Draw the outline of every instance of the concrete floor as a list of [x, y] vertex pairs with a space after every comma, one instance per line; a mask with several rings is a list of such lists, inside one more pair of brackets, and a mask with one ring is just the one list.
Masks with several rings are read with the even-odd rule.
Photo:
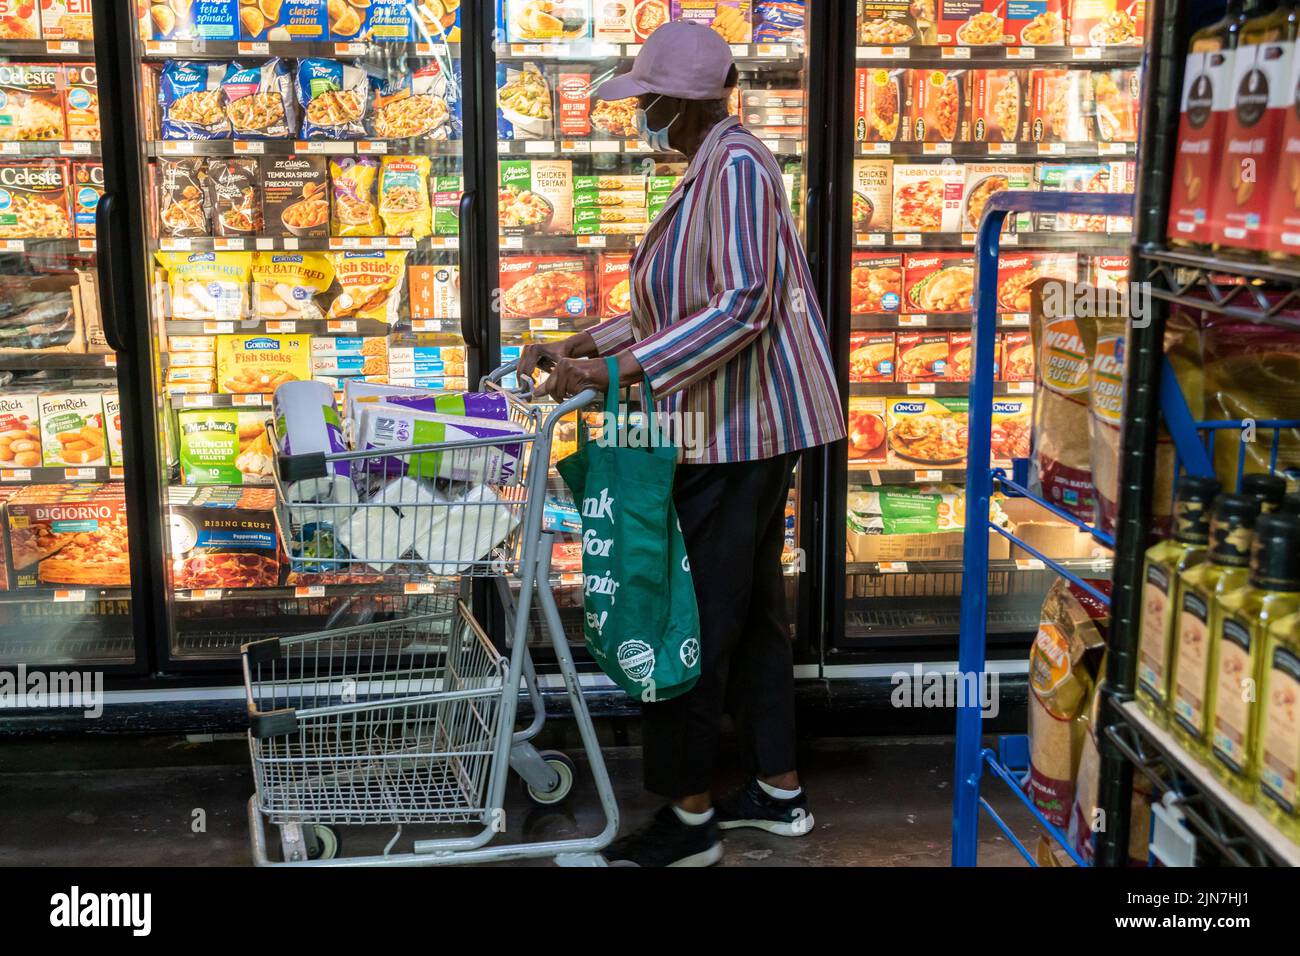
[[[85, 738], [7, 743], [0, 751], [0, 784], [5, 810], [0, 841], [0, 865], [128, 866], [132, 865], [243, 866], [251, 862], [244, 806], [253, 787], [245, 743], [236, 739], [198, 742], [175, 738]], [[943, 866], [949, 858], [952, 744], [944, 738], [886, 739], [837, 738], [808, 741], [801, 755], [801, 770], [818, 826], [811, 836], [794, 841], [754, 831], [734, 831], [726, 837], [725, 866]], [[579, 760], [579, 784], [563, 810], [532, 809], [512, 779], [507, 802], [508, 841], [533, 840], [595, 832], [600, 824], [598, 805], [583, 761]], [[639, 749], [631, 746], [609, 746], [604, 753], [617, 790], [625, 828], [645, 820], [660, 804], [640, 790]], [[992, 823], [981, 825], [981, 865], [1019, 865], [1021, 858]], [[1024, 840], [1035, 836], [1029, 815], [996, 782], [988, 787], [990, 801], [1011, 819]], [[379, 852], [392, 830], [350, 828], [343, 831], [344, 853]], [[567, 751], [577, 758], [581, 748], [569, 744]]]

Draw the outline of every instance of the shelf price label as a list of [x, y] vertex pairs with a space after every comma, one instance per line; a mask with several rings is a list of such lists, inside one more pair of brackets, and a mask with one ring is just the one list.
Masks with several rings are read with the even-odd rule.
[[347, 154], [353, 152], [354, 144], [348, 142], [328, 141], [296, 141], [294, 146], [295, 152], [304, 152], [310, 154]]
[[1005, 326], [1028, 326], [1030, 317], [1028, 313], [1008, 313], [1002, 315], [1002, 324]]
[[539, 140], [528, 140], [523, 142], [523, 151], [527, 154], [543, 154], [554, 153], [556, 149], [555, 141]]
[[193, 155], [195, 151], [195, 142], [186, 140], [174, 141], [162, 141], [161, 148], [163, 155]]
[[364, 141], [357, 141], [356, 148], [358, 154], [387, 154], [388, 150], [388, 143], [385, 141]]
[[865, 155], [889, 155], [891, 152], [892, 144], [885, 142], [877, 142], [875, 143], [863, 143], [859, 144], [859, 153]]
[[898, 320], [899, 326], [928, 326], [928, 314], [900, 314]]
[[96, 479], [96, 469], [92, 467], [72, 467], [63, 469], [64, 480], [69, 481], [86, 481]]
[[244, 140], [238, 140], [233, 142], [233, 150], [236, 155], [259, 155], [265, 153], [265, 145], [262, 141]]
[[80, 51], [80, 45], [78, 41], [68, 40], [46, 41], [46, 52], [54, 54], [78, 54]]
[[1010, 382], [1006, 383], [1007, 391], [1008, 394], [1032, 394], [1034, 385], [1033, 381], [1022, 381], [1018, 382]]
[[52, 594], [51, 599], [53, 603], [77, 603], [86, 601], [86, 589], [57, 589]]
[[561, 153], [577, 153], [586, 154], [591, 152], [591, 143], [587, 141], [563, 140], [560, 144], [560, 149]]
[[223, 594], [223, 590], [219, 588], [211, 588], [207, 589], [194, 589], [189, 592], [189, 599], [193, 601], [213, 601], [220, 600]]
[[0, 155], [19, 155], [22, 150], [22, 144], [18, 142], [5, 142], [0, 144]]
[[866, 233], [857, 235], [857, 245], [862, 246], [882, 246], [886, 244], [887, 234], [883, 233]]
[[218, 237], [213, 239], [213, 248], [217, 251], [243, 251], [245, 247], [245, 240], [241, 238]]
[[235, 323], [232, 321], [205, 321], [203, 324], [203, 334], [233, 334], [235, 330]]
[[109, 468], [109, 477], [111, 481], [120, 481], [124, 480], [124, 468], [121, 466], [114, 466]]
[[310, 586], [299, 586], [295, 587], [294, 596], [297, 598], [317, 598], [324, 597], [326, 588], [322, 585], [312, 585]]
[[1019, 144], [1015, 143], [989, 143], [987, 146], [987, 151], [989, 155], [1018, 155]]
[[964, 245], [973, 245], [976, 239], [976, 233], [962, 233], [960, 241]]
[[505, 236], [500, 238], [500, 247], [510, 249], [523, 249], [523, 236]]
[[1005, 51], [1005, 55], [1007, 59], [1029, 59], [1031, 60], [1036, 58], [1036, 50], [1031, 47], [1008, 47]]
[[576, 237], [576, 243], [578, 247], [591, 248], [602, 248], [607, 245], [606, 236], [602, 235], [584, 235]]
[[181, 405], [186, 408], [211, 408], [214, 404], [214, 396], [211, 394], [187, 394], [182, 396]]
[[913, 477], [915, 482], [937, 482], [943, 480], [943, 471], [935, 469], [927, 470], [916, 470]]
[[274, 321], [268, 320], [265, 324], [267, 332], [273, 334], [291, 334], [297, 332], [296, 321]]
[[32, 475], [30, 469], [0, 469], [0, 480], [18, 482], [27, 482], [31, 481]]
[[588, 143], [589, 152], [594, 153], [619, 153], [621, 150], [621, 143], [617, 141], [601, 140], [593, 140]]
[[367, 51], [367, 47], [365, 43], [353, 42], [337, 42], [333, 44], [335, 56], [364, 56]]
[[579, 572], [564, 572], [559, 575], [559, 583], [564, 586], [578, 586], [583, 584], [583, 575]]
[[165, 251], [188, 251], [191, 247], [191, 241], [187, 238], [165, 238], [160, 241], [160, 248]]
[[760, 57], [768, 57], [783, 58], [787, 56], [787, 48], [785, 44], [764, 43], [756, 44], [756, 55]]
[[435, 593], [436, 588], [433, 582], [408, 582], [403, 585], [403, 593], [407, 595]]
[[907, 384], [907, 393], [910, 395], [934, 395], [936, 391], [934, 382], [914, 382]]
[[923, 155], [950, 155], [952, 152], [952, 144], [944, 142], [927, 142], [922, 144], [923, 150]]
[[107, 353], [104, 357], [104, 363], [106, 368], [116, 368], [118, 363], [116, 353]]
[[254, 393], [246, 393], [244, 394], [235, 394], [231, 396], [231, 404], [234, 406], [257, 407], [264, 407], [269, 406], [271, 396], [266, 394]]
[[861, 59], [908, 59], [910, 55], [910, 48], [906, 47], [873, 46], [857, 47], [857, 57]]
[[269, 55], [270, 47], [268, 42], [239, 42], [237, 45], [237, 50], [240, 55], [253, 55], [264, 56]]
[[971, 52], [969, 47], [957, 46], [959, 47], [947, 47], [941, 48], [941, 59], [970, 59]]
[[1098, 47], [1076, 47], [1071, 49], [1073, 58], [1077, 60], [1101, 60], [1102, 48]]
[[1018, 569], [1023, 571], [1032, 570], [1042, 570], [1046, 568], [1045, 562], [1040, 559], [1032, 558], [1026, 559], [1016, 559], [1016, 565]]
[[887, 562], [881, 562], [876, 565], [879, 572], [884, 574], [893, 573], [908, 573], [908, 563], [905, 561], [889, 561]]
[[1066, 145], [1063, 143], [1039, 143], [1037, 152], [1041, 155], [1063, 155], [1066, 151]]
[[329, 320], [327, 323], [327, 331], [332, 334], [349, 333], [355, 333], [357, 330], [357, 322], [354, 320]]
[[895, 233], [893, 238], [895, 245], [920, 246], [922, 242], [922, 236], [918, 233]]
[[150, 55], [175, 55], [178, 51], [178, 44], [174, 41], [146, 41], [145, 45], [146, 53]]
[[1099, 145], [1099, 152], [1104, 155], [1126, 155], [1128, 151], [1128, 144], [1121, 142], [1111, 142], [1109, 143], [1103, 143]]
[[554, 331], [560, 329], [560, 323], [558, 318], [537, 318], [529, 320], [530, 329], [538, 331]]

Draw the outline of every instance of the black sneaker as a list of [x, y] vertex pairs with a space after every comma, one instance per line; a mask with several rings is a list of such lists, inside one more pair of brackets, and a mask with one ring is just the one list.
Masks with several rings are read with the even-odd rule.
[[715, 803], [715, 817], [719, 828], [724, 830], [747, 827], [759, 829], [782, 836], [803, 836], [811, 832], [815, 824], [813, 816], [807, 808], [807, 799], [805, 791], [790, 799], [777, 799], [767, 794], [755, 778]]
[[640, 829], [617, 840], [603, 852], [604, 859], [613, 866], [668, 867], [703, 867], [715, 864], [722, 858], [722, 847], [715, 819], [699, 825], [690, 825], [683, 822], [670, 805], [665, 805], [650, 822]]

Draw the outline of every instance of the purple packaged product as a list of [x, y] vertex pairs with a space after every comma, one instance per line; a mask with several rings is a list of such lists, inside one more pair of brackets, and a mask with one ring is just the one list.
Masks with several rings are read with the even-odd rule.
[[498, 393], [459, 392], [434, 395], [391, 396], [384, 399], [386, 403], [434, 413], [500, 421], [509, 421], [509, 405], [504, 396]]

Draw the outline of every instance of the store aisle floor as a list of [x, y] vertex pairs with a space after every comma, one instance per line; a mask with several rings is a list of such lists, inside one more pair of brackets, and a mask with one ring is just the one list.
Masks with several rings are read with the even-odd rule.
[[[199, 743], [173, 738], [105, 738], [72, 740], [9, 742], [0, 753], [0, 792], [4, 793], [5, 821], [0, 846], [0, 865], [128, 866], [133, 865], [247, 865], [250, 861], [244, 805], [253, 786], [244, 743], [233, 739]], [[938, 739], [819, 739], [804, 745], [801, 764], [818, 825], [813, 836], [795, 841], [743, 830], [727, 835], [725, 864], [731, 866], [812, 865], [945, 866], [949, 855], [952, 742]], [[580, 765], [580, 783], [566, 811], [531, 810], [512, 779], [506, 808], [510, 834], [533, 840], [594, 830], [599, 809], [588, 776]], [[640, 791], [639, 749], [616, 745], [605, 750], [626, 822], [635, 825], [654, 811], [658, 803]], [[991, 823], [982, 826], [981, 864], [1016, 865], [1021, 859]], [[392, 832], [344, 830], [344, 853], [378, 852]], [[1029, 836], [1028, 813], [1016, 813], [1013, 797], [993, 789], [992, 802], [1019, 823], [1022, 836]]]

